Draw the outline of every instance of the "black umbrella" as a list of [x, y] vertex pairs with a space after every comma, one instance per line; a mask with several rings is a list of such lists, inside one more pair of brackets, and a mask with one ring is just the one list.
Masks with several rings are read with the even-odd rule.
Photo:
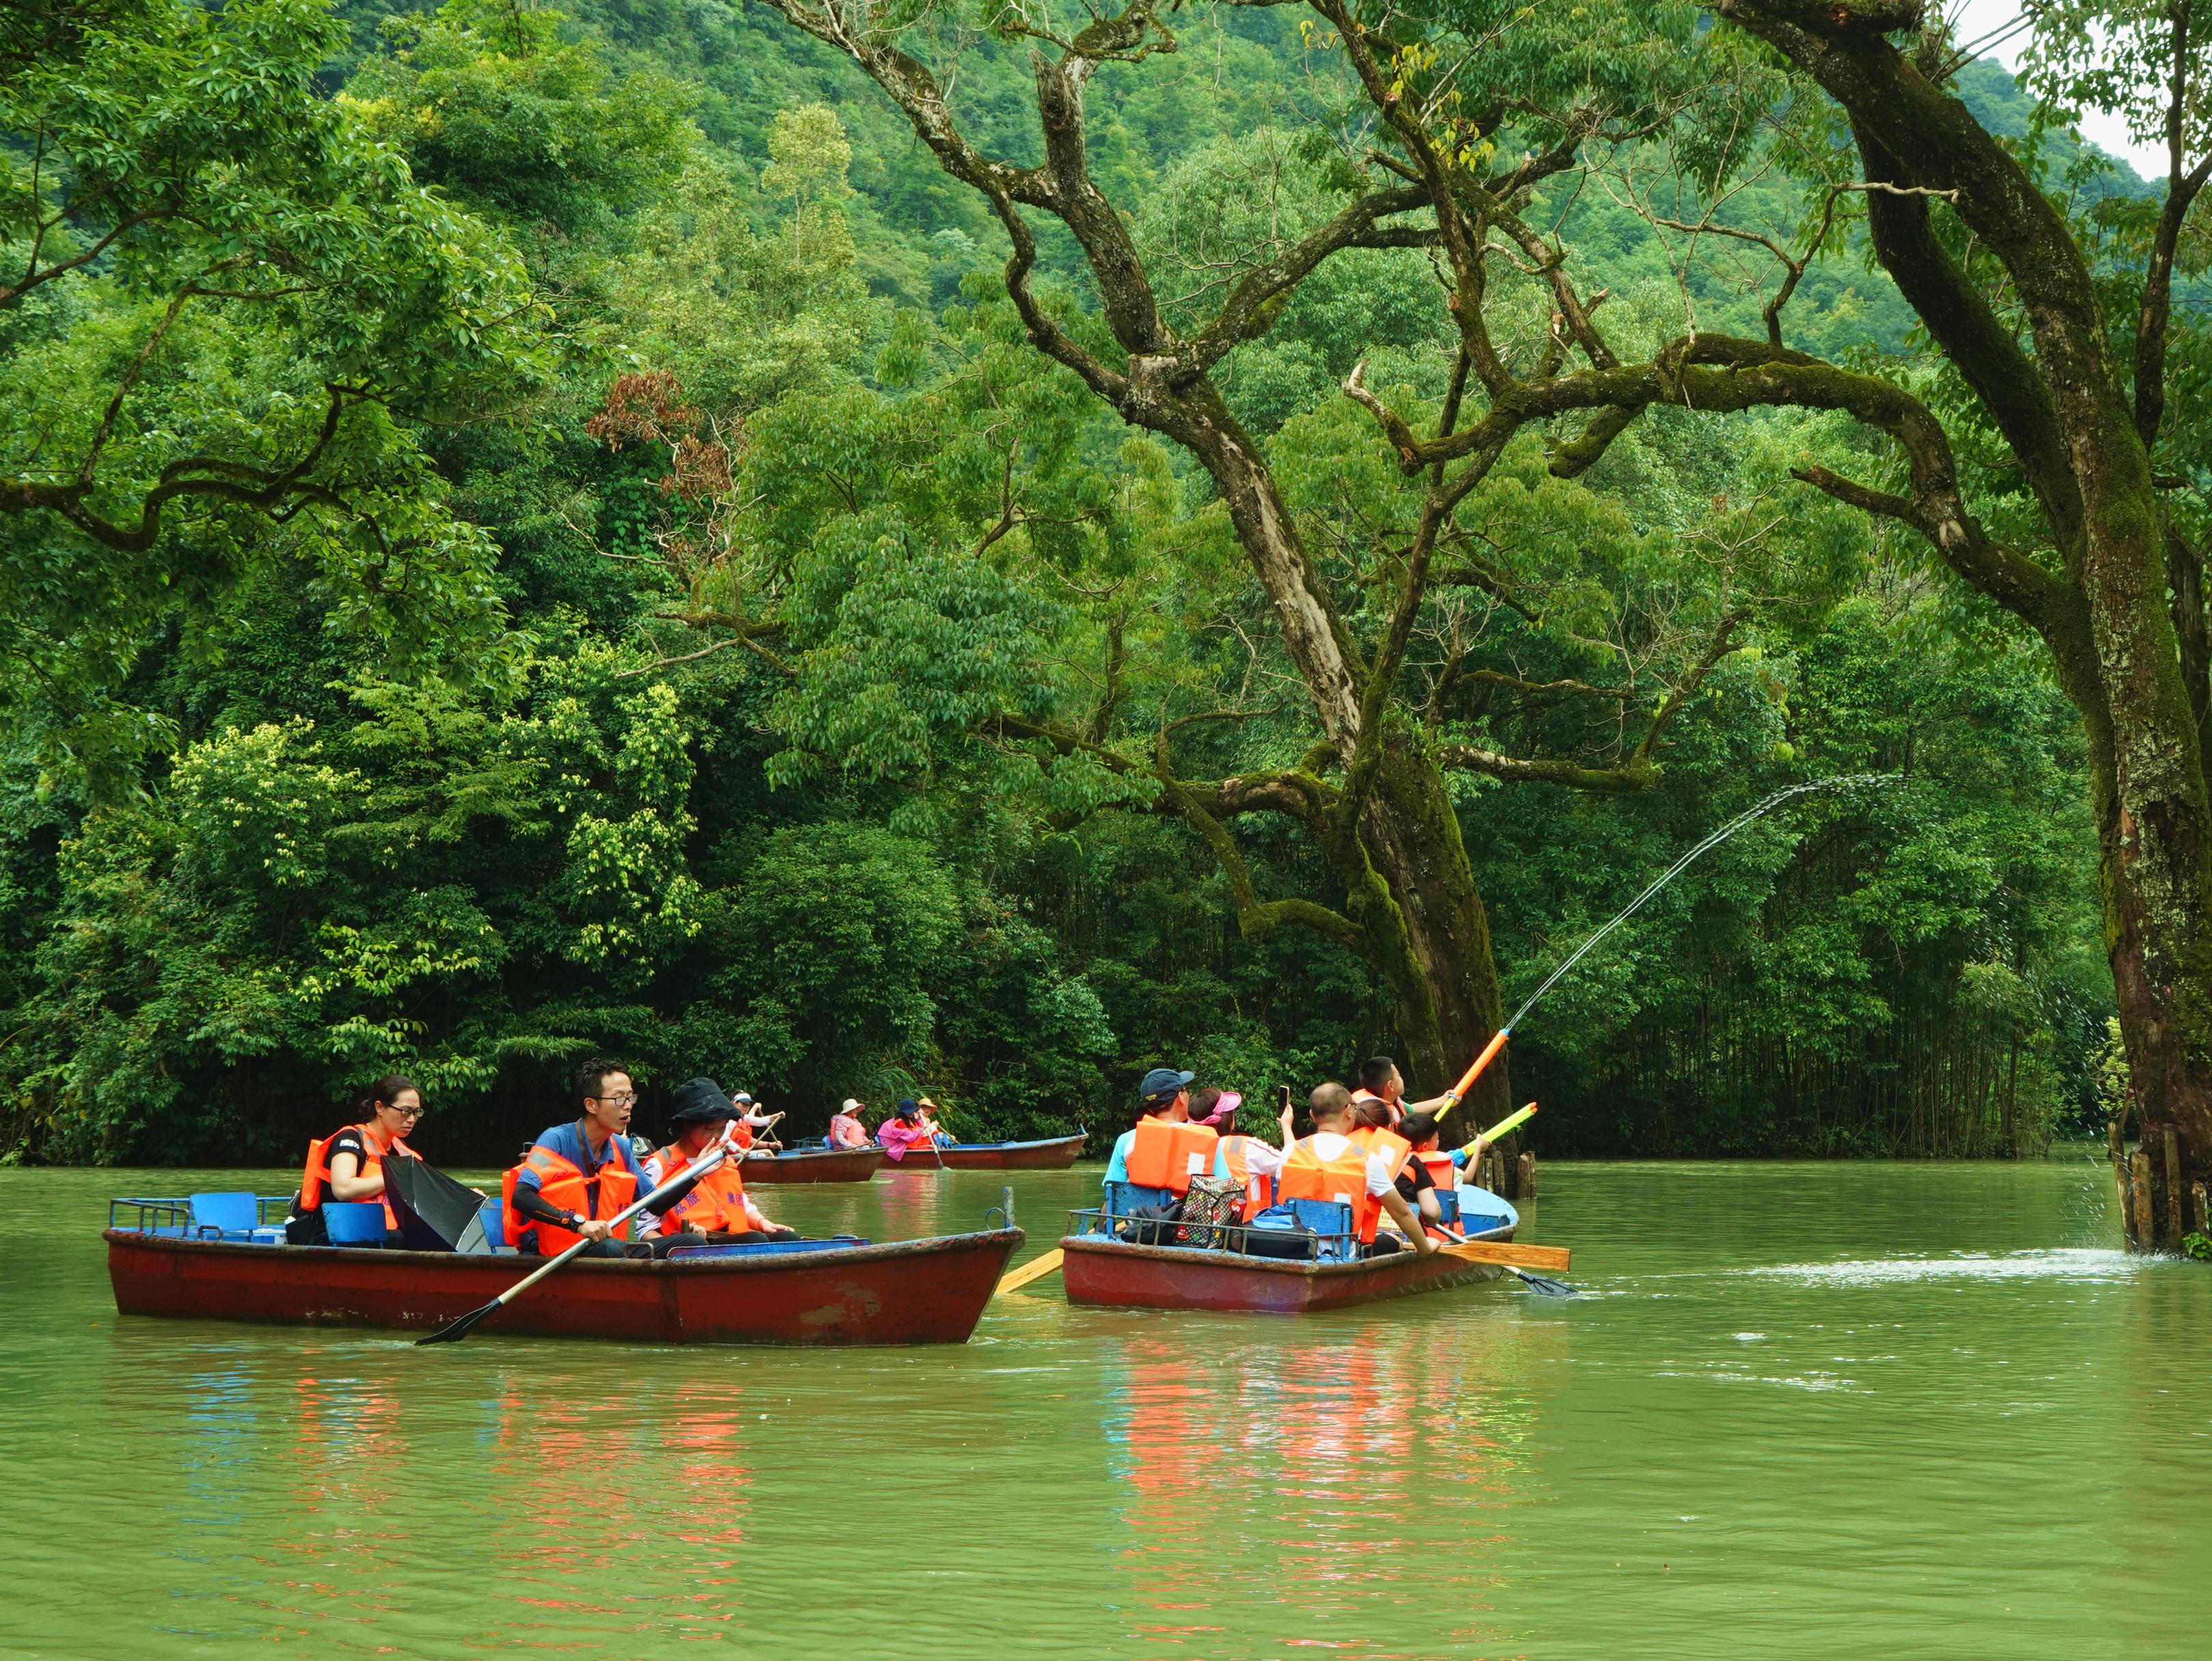
[[489, 1251], [482, 1227], [483, 1196], [418, 1158], [394, 1157], [382, 1161], [386, 1196], [398, 1219], [405, 1247], [421, 1251], [481, 1254]]

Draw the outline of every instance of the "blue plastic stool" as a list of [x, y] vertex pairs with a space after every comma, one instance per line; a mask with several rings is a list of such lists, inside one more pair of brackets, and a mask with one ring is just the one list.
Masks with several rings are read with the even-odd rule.
[[334, 1246], [383, 1247], [386, 1232], [383, 1206], [379, 1203], [326, 1203], [323, 1207], [329, 1244]]

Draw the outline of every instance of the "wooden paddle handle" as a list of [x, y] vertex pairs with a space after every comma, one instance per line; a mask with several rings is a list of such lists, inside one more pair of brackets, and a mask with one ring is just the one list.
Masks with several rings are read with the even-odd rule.
[[1505, 1266], [1566, 1272], [1571, 1267], [1570, 1248], [1499, 1241], [1479, 1241], [1439, 1246], [1439, 1252], [1471, 1261], [1492, 1263]]
[[994, 1296], [1017, 1291], [1060, 1269], [1064, 1260], [1064, 1250], [1055, 1247], [1004, 1276], [995, 1288]]

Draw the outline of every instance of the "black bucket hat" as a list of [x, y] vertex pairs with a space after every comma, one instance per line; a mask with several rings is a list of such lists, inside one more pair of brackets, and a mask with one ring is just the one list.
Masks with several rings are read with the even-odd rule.
[[711, 1079], [696, 1076], [678, 1088], [673, 1094], [673, 1108], [668, 1119], [672, 1131], [696, 1125], [734, 1121], [743, 1117], [742, 1112]]

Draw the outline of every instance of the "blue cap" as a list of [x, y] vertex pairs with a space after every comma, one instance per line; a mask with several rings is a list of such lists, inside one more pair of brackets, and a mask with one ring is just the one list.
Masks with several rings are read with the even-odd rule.
[[1194, 1074], [1186, 1071], [1180, 1072], [1170, 1068], [1156, 1068], [1146, 1073], [1140, 1084], [1139, 1094], [1145, 1101], [1170, 1100], [1193, 1081]]
[[920, 1103], [915, 1099], [908, 1098], [900, 1100], [896, 1106], [896, 1112], [898, 1116], [902, 1118], [917, 1116], [920, 1112]]

